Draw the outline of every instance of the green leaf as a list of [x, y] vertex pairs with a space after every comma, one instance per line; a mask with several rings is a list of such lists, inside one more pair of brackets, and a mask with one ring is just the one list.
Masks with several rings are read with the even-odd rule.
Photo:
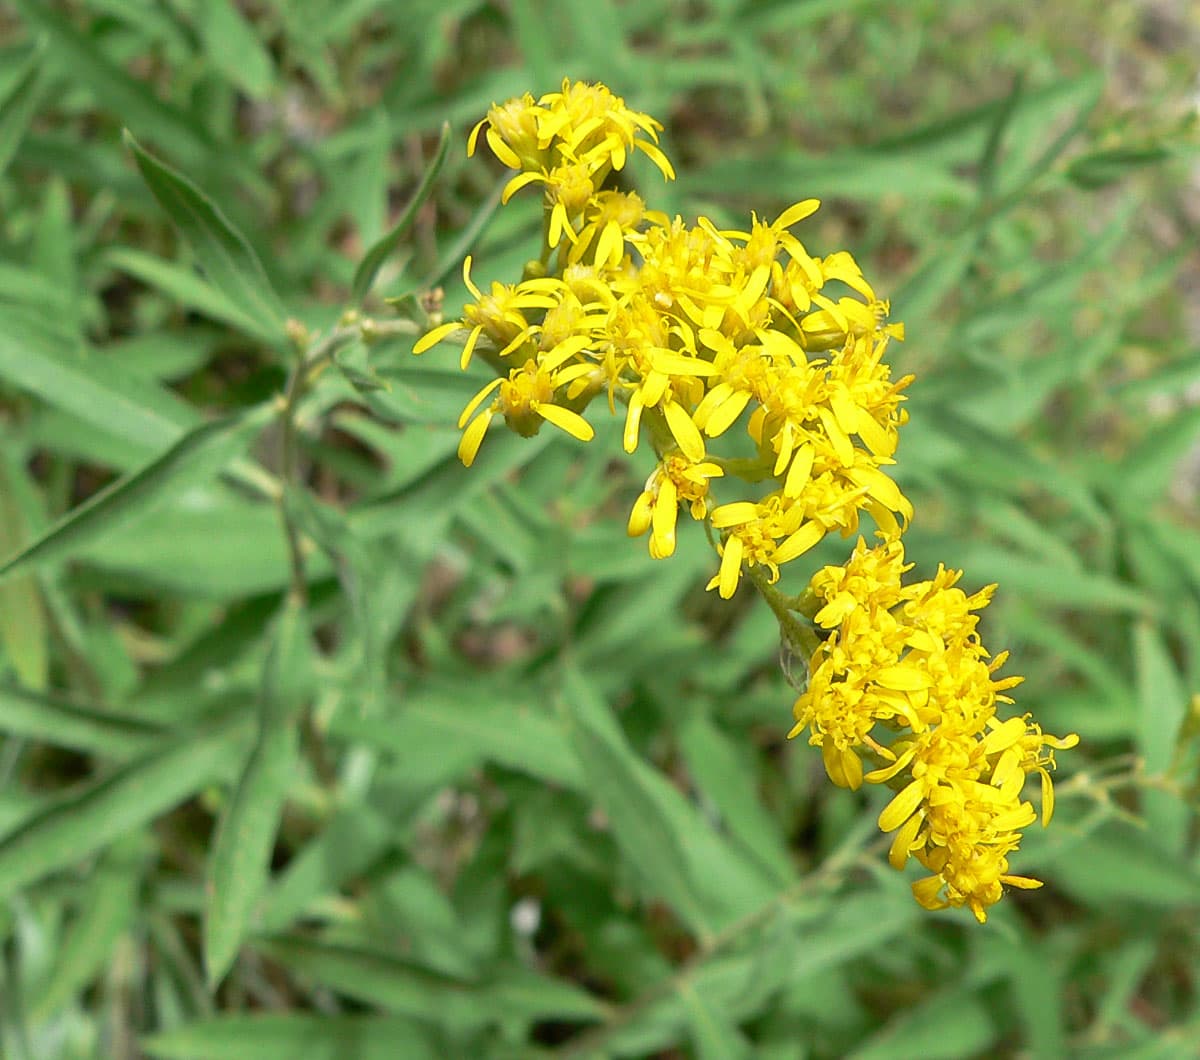
[[196, 26], [210, 62], [227, 80], [253, 98], [262, 99], [272, 90], [274, 79], [274, 68], [269, 54], [259, 39], [255, 31], [231, 0], [204, 0], [197, 7]]
[[781, 886], [793, 879], [793, 870], [779, 823], [773, 819], [759, 798], [751, 759], [732, 737], [726, 735], [707, 717], [697, 715], [685, 722], [679, 731], [680, 745], [695, 787], [702, 798], [716, 807], [726, 828], [746, 846]]
[[293, 1012], [285, 1013], [225, 1014], [215, 1018], [188, 1023], [142, 1040], [141, 1046], [150, 1056], [167, 1060], [308, 1060], [393, 1060], [398, 1057], [414, 1060], [436, 1060], [441, 1055], [419, 1023], [402, 1017], [359, 1015], [350, 1016]]
[[269, 938], [254, 945], [294, 972], [348, 997], [395, 1012], [425, 1018], [436, 1011], [441, 1024], [453, 1028], [475, 1027], [504, 1018], [539, 1018], [592, 1019], [604, 1014], [604, 1006], [577, 987], [513, 967], [497, 974], [494, 984], [473, 984], [377, 951], [298, 938]]
[[274, 403], [267, 403], [240, 414], [196, 428], [147, 466], [116, 481], [73, 510], [36, 540], [0, 566], [0, 581], [23, 567], [67, 559], [97, 539], [132, 521], [187, 489], [211, 478], [244, 450], [252, 438], [275, 412]]
[[1030, 558], [996, 547], [977, 545], [963, 550], [957, 559], [971, 578], [977, 581], [998, 581], [1006, 593], [1023, 592], [1029, 598], [1041, 600], [1054, 607], [1080, 606], [1106, 611], [1143, 611], [1152, 607], [1152, 602], [1145, 594], [1134, 587], [1102, 574], [1081, 570], [1072, 570], [1059, 564]]
[[[46, 613], [38, 585], [33, 575], [0, 584], [0, 647], [21, 682], [33, 689], [45, 688], [48, 666]], [[18, 502], [18, 477], [24, 474], [17, 462], [6, 453], [0, 453], [0, 555], [9, 555], [20, 549], [31, 535], [25, 514]]]
[[397, 755], [402, 764], [427, 754], [436, 754], [439, 747], [454, 747], [454, 760], [446, 759], [448, 767], [457, 761], [461, 770], [470, 769], [470, 763], [492, 761], [546, 781], [577, 790], [586, 790], [586, 776], [561, 720], [538, 707], [536, 695], [522, 696], [510, 690], [491, 688], [483, 695], [477, 683], [438, 681], [409, 690], [398, 710], [382, 718], [357, 718], [344, 712], [335, 718], [332, 730], [337, 737], [356, 740]]
[[1174, 153], [1166, 145], [1157, 144], [1141, 147], [1129, 146], [1092, 151], [1073, 160], [1067, 168], [1067, 177], [1080, 187], [1092, 190], [1117, 182], [1136, 170], [1160, 163], [1172, 157]]
[[0, 895], [6, 896], [48, 874], [72, 866], [187, 799], [228, 768], [229, 757], [243, 738], [244, 730], [226, 724], [203, 733], [190, 734], [107, 775], [100, 780], [56, 798], [0, 840]]
[[40, 95], [39, 78], [41, 63], [45, 50], [45, 41], [40, 39], [19, 64], [19, 71], [14, 78], [4, 98], [0, 100], [0, 177], [3, 175], [16, 152], [38, 105]]
[[253, 908], [264, 888], [283, 807], [298, 761], [297, 730], [293, 715], [308, 694], [311, 677], [311, 645], [306, 610], [302, 602], [289, 595], [277, 620], [266, 661], [260, 701], [258, 735], [231, 796], [219, 820], [207, 866], [204, 936], [205, 965], [210, 986], [215, 988], [232, 965], [246, 931]]
[[127, 443], [133, 459], [146, 459], [177, 440], [181, 434], [200, 420], [196, 412], [172, 393], [125, 372], [107, 360], [85, 350], [77, 336], [61, 329], [47, 311], [0, 304], [0, 380], [33, 394], [51, 406], [61, 409]]
[[[1135, 624], [1133, 636], [1139, 707], [1137, 742], [1148, 775], [1152, 777], [1167, 773], [1180, 753], [1180, 733], [1188, 708], [1188, 697], [1164, 639], [1158, 629], [1146, 619]], [[1189, 825], [1192, 815], [1186, 802], [1174, 792], [1148, 786], [1140, 793], [1144, 812], [1150, 827], [1149, 833], [1160, 847], [1183, 859], [1187, 850]]]
[[392, 253], [411, 225], [416, 213], [429, 196], [446, 158], [450, 137], [450, 126], [448, 122], [442, 124], [441, 135], [433, 157], [426, 169], [416, 190], [392, 229], [377, 241], [366, 253], [356, 269], [352, 283], [351, 300], [360, 304], [370, 290], [379, 269], [386, 258]]
[[92, 752], [122, 759], [148, 751], [161, 742], [162, 730], [155, 725], [95, 707], [78, 705], [56, 696], [47, 695], [31, 690], [0, 684], [0, 731], [84, 752]]
[[[1110, 822], [1090, 831], [1080, 831], [1070, 816], [1057, 811], [1052, 827], [1044, 835], [1033, 831], [1025, 838], [1033, 839], [1018, 871], [1031, 871], [1108, 916], [1119, 909], [1124, 917], [1134, 917], [1147, 908], [1169, 910], [1200, 907], [1200, 877], [1185, 860], [1166, 851], [1155, 838], [1125, 822]], [[1137, 872], [1129, 872], [1130, 865], [1137, 865]]]
[[148, 845], [142, 836], [134, 834], [117, 842], [100, 858], [82, 890], [81, 906], [56, 949], [51, 976], [31, 998], [30, 1010], [36, 1021], [52, 1015], [90, 982], [98, 973], [111, 966], [113, 950], [118, 940], [134, 921]]
[[706, 1002], [690, 983], [683, 983], [679, 992], [688, 1012], [692, 1039], [696, 1047], [699, 1060], [738, 1060], [752, 1055], [750, 1043], [726, 1017], [724, 1013], [716, 1010]]
[[245, 238], [226, 218], [215, 204], [190, 180], [143, 149], [127, 129], [123, 139], [133, 154], [146, 184], [192, 248], [212, 285], [251, 319], [277, 336], [279, 342], [284, 340], [286, 314], [258, 258]]
[[1141, 706], [1141, 716], [1138, 728], [1138, 747], [1144, 758], [1146, 771], [1151, 777], [1168, 771], [1177, 752], [1179, 731], [1187, 710], [1187, 698], [1175, 665], [1160, 633], [1150, 621], [1140, 621], [1134, 628], [1134, 658], [1136, 663], [1138, 696]]
[[997, 1030], [986, 1006], [976, 998], [962, 991], [956, 991], [935, 996], [914, 1007], [905, 1007], [879, 1032], [871, 1037], [863, 1046], [849, 1054], [852, 1060], [957, 1060], [962, 1057], [983, 1055], [996, 1040]]
[[[134, 584], [193, 597], [223, 600], [279, 591], [287, 586], [290, 576], [288, 555], [276, 506], [249, 501], [216, 481], [209, 486], [196, 488], [175, 502], [151, 512], [138, 521], [136, 534], [115, 534], [91, 542], [76, 557], [90, 569], [111, 574], [114, 585], [124, 580]], [[311, 579], [320, 578], [330, 571], [325, 553], [313, 553], [306, 568]], [[237, 548], [229, 548], [229, 541], [237, 541]]]
[[589, 791], [607, 817], [616, 841], [652, 893], [669, 902], [688, 923], [704, 934], [712, 927], [710, 915], [703, 909], [693, 880], [687, 870], [688, 860], [671, 816], [663, 805], [651, 768], [634, 754], [604, 703], [583, 675], [569, 670], [560, 706], [573, 745], [583, 765]]
[[147, 82], [131, 75], [104, 52], [99, 41], [92, 39], [73, 25], [69, 16], [40, 0], [16, 0], [16, 4], [27, 24], [44, 32], [50, 41], [45, 60], [71, 84], [90, 89], [101, 109], [109, 114], [121, 115], [122, 119], [152, 135], [175, 153], [196, 162], [220, 154], [227, 169], [232, 160], [241, 168], [240, 159], [231, 159], [229, 150], [221, 151], [195, 119], [159, 98]]
[[292, 782], [298, 758], [295, 727], [287, 724], [273, 724], [261, 734], [251, 751], [236, 786], [219, 821], [208, 861], [204, 931], [205, 966], [210, 987], [215, 987], [224, 978], [238, 953], [254, 906], [263, 890], [287, 791]]
[[262, 923], [264, 930], [275, 932], [284, 930], [318, 898], [335, 894], [344, 882], [363, 872], [386, 851], [392, 839], [393, 823], [389, 817], [367, 805], [346, 807], [332, 817], [321, 832], [290, 861], [286, 869], [274, 884], [264, 904]]
[[1200, 432], [1200, 406], [1183, 409], [1163, 422], [1154, 424], [1137, 446], [1124, 458], [1111, 475], [1110, 489], [1117, 505], [1134, 513], [1143, 512], [1147, 505], [1157, 502], [1169, 488], [1176, 476], [1181, 462], [1194, 447]]
[[992, 947], [1007, 968], [1014, 1003], [1027, 1029], [1030, 1054], [1036, 1057], [1054, 1057], [1067, 1055], [1061, 998], [1064, 994], [1064, 978], [1050, 948], [1022, 929], [1012, 938], [996, 938]]
[[160, 291], [172, 301], [194, 310], [211, 319], [221, 321], [244, 333], [269, 343], [278, 341], [279, 334], [274, 325], [248, 314], [243, 308], [187, 266], [165, 261], [138, 249], [129, 247], [115, 247], [107, 250], [102, 258], [106, 263]]

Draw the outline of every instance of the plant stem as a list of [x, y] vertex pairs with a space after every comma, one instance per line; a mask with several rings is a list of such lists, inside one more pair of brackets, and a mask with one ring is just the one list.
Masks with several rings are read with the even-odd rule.
[[418, 329], [414, 323], [405, 320], [377, 322], [355, 316], [345, 317], [345, 322], [323, 338], [315, 339], [304, 354], [295, 361], [289, 373], [280, 407], [281, 428], [279, 457], [281, 486], [275, 498], [279, 508], [288, 548], [291, 592], [301, 601], [307, 601], [307, 583], [302, 535], [288, 507], [287, 498], [288, 490], [299, 486], [297, 412], [311, 383], [340, 349], [354, 341], [368, 338], [372, 341], [387, 337], [417, 333]]
[[795, 605], [795, 600], [781, 593], [768, 581], [766, 573], [759, 567], [745, 566], [744, 571], [776, 616], [780, 626], [780, 632], [789, 649], [802, 656], [807, 663], [819, 645], [820, 641], [812, 627], [792, 613], [791, 607]]

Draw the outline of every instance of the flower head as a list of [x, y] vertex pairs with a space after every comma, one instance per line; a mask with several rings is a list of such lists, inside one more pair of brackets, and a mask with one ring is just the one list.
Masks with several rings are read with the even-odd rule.
[[[870, 550], [861, 539], [846, 565], [821, 569], [811, 580], [808, 591], [816, 625], [831, 632], [812, 656], [810, 685], [795, 702], [792, 737], [807, 729], [811, 743], [821, 746], [833, 782], [856, 788], [860, 782], [890, 784], [898, 790], [878, 818], [881, 831], [895, 833], [889, 859], [899, 869], [911, 855], [934, 874], [913, 885], [916, 898], [928, 908], [965, 905], [983, 922], [988, 907], [1000, 899], [1004, 885], [1032, 888], [1040, 883], [1008, 873], [1008, 856], [1019, 848], [1020, 830], [1037, 820], [1032, 805], [1021, 798], [1027, 774], [1038, 772], [1042, 781], [1043, 822], [1053, 811], [1053, 750], [1075, 746], [1078, 736], [1048, 737], [1027, 715], [1001, 721], [996, 707], [1020, 678], [994, 678], [1004, 655], [991, 662], [977, 632], [978, 614], [990, 602], [993, 586], [969, 596], [956, 586], [962, 572], [940, 569], [934, 579], [903, 585], [904, 557], [900, 540], [888, 539]], [[864, 773], [864, 756], [881, 764]]]

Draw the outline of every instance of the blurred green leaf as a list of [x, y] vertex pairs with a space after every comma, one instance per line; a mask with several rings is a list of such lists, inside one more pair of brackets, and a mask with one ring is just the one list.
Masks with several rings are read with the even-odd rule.
[[1126, 177], [1133, 171], [1157, 164], [1171, 157], [1173, 152], [1164, 144], [1155, 144], [1143, 147], [1120, 147], [1093, 151], [1072, 160], [1067, 169], [1067, 177], [1082, 188], [1092, 189], [1108, 186]]
[[0, 684], [0, 731], [28, 737], [62, 747], [124, 759], [151, 749], [161, 741], [163, 733], [159, 727], [132, 717], [94, 707], [81, 705], [33, 690]]
[[274, 70], [271, 58], [254, 29], [231, 0], [203, 0], [196, 7], [197, 20], [196, 24], [209, 61], [232, 83], [253, 98], [261, 99], [271, 92], [274, 82]]
[[540, 708], [535, 701], [498, 686], [481, 696], [476, 684], [444, 681], [409, 690], [395, 713], [379, 719], [342, 714], [334, 720], [332, 733], [342, 738], [358, 740], [396, 755], [402, 764], [427, 754], [437, 754], [436, 748], [453, 746], [460, 770], [468, 762], [492, 761], [556, 784], [579, 790], [585, 787], [585, 775], [560, 719]]
[[289, 593], [275, 623], [264, 668], [256, 738], [218, 823], [207, 865], [204, 947], [207, 978], [213, 988], [224, 978], [235, 958], [256, 904], [266, 884], [273, 849], [287, 793], [292, 784], [299, 756], [296, 714], [309, 693], [312, 676], [312, 650], [307, 611], [303, 603]]
[[[288, 585], [290, 576], [287, 548], [281, 531], [279, 513], [274, 505], [247, 501], [232, 489], [216, 483], [198, 487], [137, 519], [136, 532], [108, 535], [82, 548], [77, 558], [95, 570], [111, 575], [113, 584], [125, 583], [188, 596], [224, 600], [278, 591]], [[324, 553], [314, 553], [306, 567], [311, 580], [328, 575], [329, 565]]]
[[8, 895], [48, 874], [75, 865], [122, 836], [132, 832], [189, 797], [228, 768], [229, 757], [244, 738], [244, 729], [227, 724], [175, 740], [87, 785], [58, 797], [0, 840], [0, 894]]
[[229, 1014], [213, 1019], [189, 1023], [143, 1040], [141, 1044], [150, 1056], [173, 1060], [291, 1060], [301, 1056], [308, 1060], [391, 1060], [396, 1057], [434, 1060], [441, 1055], [420, 1025], [405, 1018], [357, 1015], [339, 1016], [302, 1013], [259, 1013], [251, 1014]]
[[42, 310], [36, 312], [0, 304], [0, 378], [128, 443], [132, 459], [147, 458], [178, 439], [188, 429], [201, 421], [197, 412], [173, 394], [125, 372], [103, 358], [84, 349], [78, 337], [59, 327], [53, 315]]
[[45, 33], [48, 39], [47, 60], [58, 73], [74, 84], [86, 86], [94, 95], [101, 108], [152, 135], [174, 154], [197, 161], [211, 154], [224, 154], [223, 162], [242, 170], [240, 158], [218, 150], [217, 146], [194, 117], [159, 99], [149, 85], [129, 74], [105, 52], [101, 42], [74, 27], [68, 14], [38, 0], [13, 0], [28, 25]]
[[1145, 760], [1145, 768], [1150, 775], [1162, 774], [1168, 770], [1177, 752], [1179, 731], [1187, 709], [1186, 696], [1173, 660], [1158, 630], [1148, 620], [1135, 624], [1133, 632], [1138, 694], [1141, 705], [1138, 745]]
[[190, 432], [161, 456], [142, 469], [111, 484], [74, 509], [38, 538], [0, 566], [0, 580], [24, 566], [60, 561], [72, 556], [96, 538], [110, 533], [193, 486], [211, 478], [246, 448], [252, 438], [275, 412], [274, 404], [268, 403], [222, 420], [201, 426]]
[[114, 949], [119, 939], [134, 923], [138, 914], [142, 877], [148, 844], [136, 833], [114, 843], [97, 861], [82, 890], [80, 906], [57, 948], [52, 974], [31, 999], [30, 1010], [35, 1019], [53, 1014], [65, 1005], [97, 975], [111, 964]]
[[[1142, 909], [1190, 909], [1200, 904], [1200, 876], [1180, 858], [1165, 851], [1154, 837], [1125, 823], [1110, 823], [1085, 834], [1072, 834], [1070, 820], [1060, 821], [1057, 810], [1053, 831], [1058, 834], [1028, 845], [1033, 849], [1054, 844], [1053, 849], [1037, 857], [1026, 856], [1032, 870], [1052, 876], [1055, 885], [1098, 910], [1122, 910], [1124, 915], [1132, 916]], [[1130, 865], [1137, 865], [1137, 872], [1129, 872]]]
[[[1188, 697], [1164, 639], [1152, 624], [1144, 620], [1134, 625], [1133, 646], [1140, 709], [1137, 730], [1139, 750], [1143, 756], [1146, 772], [1151, 776], [1167, 774], [1180, 755], [1180, 730], [1188, 711]], [[1181, 859], [1186, 855], [1189, 825], [1193, 815], [1186, 801], [1175, 792], [1148, 787], [1142, 794], [1142, 801], [1153, 839], [1165, 849]]]
[[707, 1005], [702, 997], [687, 983], [680, 988], [680, 995], [689, 1014], [691, 1035], [700, 1060], [734, 1060], [752, 1056], [750, 1043], [724, 1015]]
[[369, 950], [293, 938], [271, 938], [254, 945], [289, 968], [351, 998], [381, 1006], [388, 1011], [425, 1018], [436, 1011], [443, 1025], [458, 1030], [486, 1024], [501, 1018], [530, 1018], [592, 1019], [603, 1013], [602, 1005], [577, 988], [530, 972], [519, 973], [514, 968], [496, 978], [495, 985], [470, 983], [426, 969], [398, 958]]
[[428, 198], [444, 163], [450, 142], [450, 123], [443, 123], [440, 138], [432, 158], [426, 168], [419, 184], [394, 226], [367, 251], [356, 269], [351, 289], [352, 302], [360, 303], [369, 292], [380, 267], [389, 255], [393, 252], [412, 224], [417, 212]]
[[781, 886], [793, 879], [793, 869], [779, 826], [762, 803], [757, 790], [750, 757], [742, 752], [737, 742], [722, 732], [706, 717], [697, 714], [682, 725], [679, 735], [682, 750], [698, 794], [705, 802], [715, 805], [721, 815], [723, 823], [754, 855]]
[[855, 1060], [954, 1060], [986, 1051], [996, 1040], [997, 1032], [985, 1006], [979, 1000], [961, 992], [952, 992], [933, 997], [913, 1009], [904, 1010], [882, 1030], [849, 1055]]
[[277, 342], [283, 342], [286, 313], [257, 256], [245, 238], [227, 219], [216, 205], [190, 180], [143, 149], [127, 129], [123, 140], [132, 153], [144, 180], [157, 200], [190, 245], [213, 287], [254, 322], [277, 336]]
[[367, 869], [388, 847], [392, 839], [393, 821], [368, 805], [348, 806], [331, 818], [325, 828], [291, 859], [286, 869], [274, 880], [264, 902], [262, 921], [264, 930], [278, 932], [289, 926], [316, 899], [336, 892], [343, 883]]
[[[44, 688], [48, 672], [47, 627], [46, 615], [38, 585], [34, 577], [30, 575], [0, 584], [0, 646], [20, 681], [34, 690]], [[18, 476], [22, 474], [16, 462], [5, 453], [0, 453], [0, 556], [7, 556], [19, 551], [33, 535], [18, 500]]]
[[589, 791], [605, 814], [615, 838], [652, 893], [667, 900], [698, 932], [710, 932], [712, 924], [687, 870], [688, 860], [657, 788], [650, 782], [651, 769], [632, 752], [604, 703], [582, 674], [569, 670], [560, 708], [572, 743], [583, 765]]
[[40, 65], [46, 48], [44, 39], [38, 41], [25, 57], [17, 63], [17, 71], [7, 91], [0, 98], [0, 176], [3, 175], [16, 152], [38, 105]]
[[189, 267], [165, 261], [137, 249], [128, 247], [114, 247], [106, 251], [105, 260], [113, 267], [160, 291], [174, 302], [197, 311], [210, 319], [221, 321], [244, 333], [268, 343], [277, 342], [280, 334], [273, 323], [247, 313], [244, 308], [229, 298]]
[[263, 889], [287, 790], [291, 785], [298, 758], [296, 730], [286, 722], [269, 724], [258, 736], [219, 822], [208, 861], [205, 926], [205, 966], [210, 985], [214, 987], [224, 978], [236, 956], [254, 905]]

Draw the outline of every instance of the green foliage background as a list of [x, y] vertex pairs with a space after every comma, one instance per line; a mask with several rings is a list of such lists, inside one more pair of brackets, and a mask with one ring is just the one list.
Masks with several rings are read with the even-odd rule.
[[[1196, 286], [1195, 13], [1187, 4], [709, 0], [405, 0], [18, 0], [0, 7], [0, 561], [0, 1049], [4, 1057], [767, 1057], [1177, 1057], [1200, 1052], [1196, 742], [1200, 680], [1200, 517], [1197, 513], [1200, 341]], [[702, 591], [715, 562], [696, 526], [670, 562], [653, 563], [623, 525], [648, 464], [619, 456], [615, 422], [591, 444], [496, 434], [469, 473], [456, 462], [454, 418], [485, 372], [460, 373], [447, 346], [414, 360], [409, 337], [347, 346], [282, 427], [279, 398], [296, 356], [282, 329], [287, 316], [327, 335], [369, 279], [355, 268], [412, 199], [449, 121], [445, 166], [379, 270], [361, 312], [395, 320], [382, 300], [444, 283], [451, 312], [464, 300], [456, 266], [473, 249], [478, 279], [514, 278], [538, 239], [536, 201], [494, 213], [499, 167], [462, 156], [466, 131], [494, 99], [553, 89], [564, 75], [598, 79], [663, 121], [678, 184], [632, 170], [654, 206], [735, 224], [814, 194], [827, 204], [803, 235], [818, 253], [849, 247], [909, 330], [896, 367], [916, 373], [897, 470], [918, 514], [907, 542], [920, 571], [962, 565], [972, 586], [999, 580], [987, 643], [1012, 648], [1021, 708], [1084, 743], [1062, 757], [1055, 825], [1030, 833], [1015, 866], [1048, 886], [1008, 897], [982, 929], [964, 912], [926, 915], [881, 856], [877, 793], [834, 790], [810, 747], [785, 742], [794, 694], [780, 673], [772, 615], [750, 592], [725, 605]], [[292, 594], [280, 501], [300, 532], [308, 599]], [[811, 565], [843, 558], [842, 544], [826, 542]]]

